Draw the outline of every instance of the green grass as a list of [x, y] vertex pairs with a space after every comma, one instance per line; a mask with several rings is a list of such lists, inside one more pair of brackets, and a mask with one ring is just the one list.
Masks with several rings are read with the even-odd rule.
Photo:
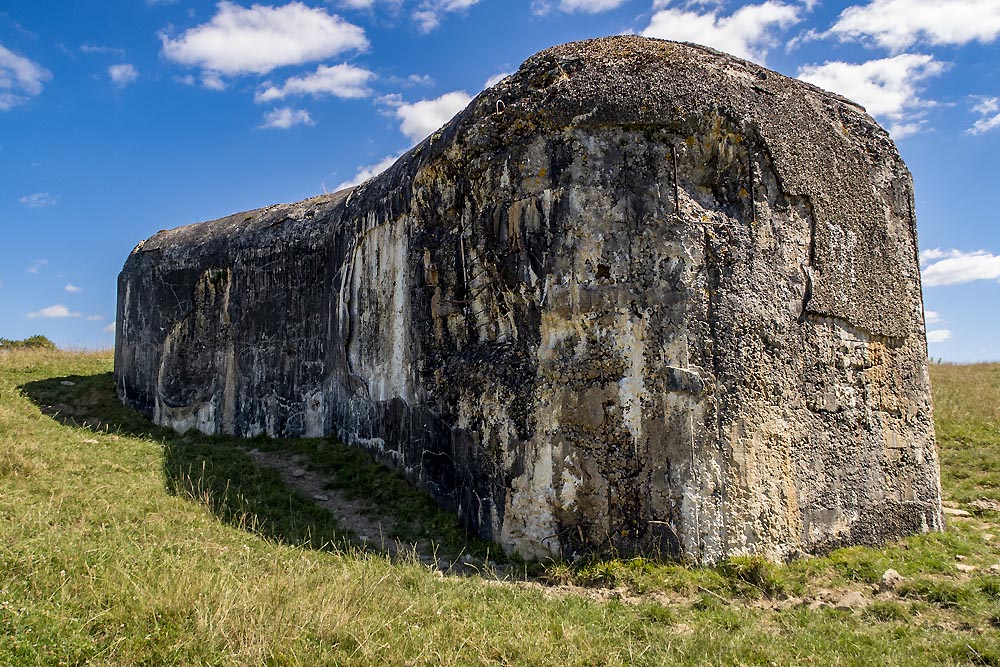
[[[289, 448], [309, 458], [308, 466], [332, 474], [339, 492], [373, 501], [373, 511], [398, 517], [395, 537], [434, 542], [442, 553], [485, 553], [490, 547], [470, 538], [401, 479], [360, 454], [327, 440], [273, 441], [179, 436], [153, 426], [114, 399], [110, 355], [41, 350], [0, 351], [0, 665], [1000, 665], [1000, 578], [988, 568], [1000, 560], [1000, 521], [992, 510], [975, 509], [981, 499], [1000, 499], [996, 462], [1000, 449], [1000, 366], [932, 367], [946, 496], [977, 515], [952, 521], [944, 534], [922, 535], [882, 548], [851, 548], [781, 566], [746, 557], [709, 569], [635, 559], [515, 565], [502, 583], [488, 576], [450, 577], [406, 554], [393, 560], [357, 547], [331, 516], [283, 484], [276, 473], [257, 465], [247, 450]], [[852, 613], [819, 602], [859, 590], [875, 602]], [[896, 594], [873, 595], [873, 588], [888, 567], [904, 576]], [[954, 568], [958, 556], [979, 570], [968, 576]]]
[[[997, 459], [1000, 437], [1000, 364], [986, 364], [964, 365], [940, 364], [932, 366], [936, 431], [941, 454], [942, 482], [950, 498], [974, 513], [985, 513], [970, 504], [978, 500], [1000, 501], [1000, 465], [985, 465]], [[1000, 513], [985, 511], [995, 519], [1000, 519]]]

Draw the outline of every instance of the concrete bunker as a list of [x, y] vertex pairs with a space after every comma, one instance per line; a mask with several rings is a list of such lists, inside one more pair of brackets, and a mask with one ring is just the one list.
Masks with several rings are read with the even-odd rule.
[[931, 415], [911, 178], [887, 134], [857, 104], [705, 47], [627, 36], [563, 45], [537, 54], [378, 177], [350, 190], [162, 232], [136, 246], [119, 277], [115, 373], [119, 397], [163, 426], [242, 436], [336, 436], [398, 469], [481, 536], [530, 558], [600, 552], [667, 554], [706, 563], [743, 553], [778, 559], [846, 544], [871, 543], [942, 527], [939, 476]]

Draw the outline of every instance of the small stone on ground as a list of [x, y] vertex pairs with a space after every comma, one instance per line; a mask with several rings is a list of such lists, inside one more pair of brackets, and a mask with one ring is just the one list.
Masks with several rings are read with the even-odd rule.
[[843, 595], [837, 603], [835, 608], [840, 611], [852, 611], [865, 608], [871, 603], [860, 591], [851, 591]]
[[882, 592], [894, 590], [902, 580], [902, 576], [894, 569], [887, 569], [882, 576], [879, 585], [879, 591]]
[[981, 498], [968, 503], [969, 507], [979, 511], [1000, 512], [1000, 502], [990, 499]]

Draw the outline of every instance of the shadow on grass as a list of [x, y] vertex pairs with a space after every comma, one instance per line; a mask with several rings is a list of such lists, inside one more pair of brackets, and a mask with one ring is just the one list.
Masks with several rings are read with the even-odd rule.
[[67, 426], [149, 440], [162, 446], [164, 452], [163, 467], [166, 488], [170, 493], [204, 503], [221, 521], [282, 543], [319, 549], [329, 549], [347, 546], [350, 536], [339, 529], [333, 516], [299, 493], [287, 487], [275, 471], [258, 465], [247, 452], [247, 446], [287, 447], [291, 440], [277, 445], [263, 440], [244, 441], [223, 437], [210, 437], [199, 434], [184, 435], [156, 426], [141, 414], [117, 401], [112, 372], [95, 375], [57, 377], [22, 384], [19, 389], [47, 415]]
[[373, 517], [388, 518], [392, 526], [387, 538], [411, 544], [420, 543], [442, 556], [468, 554], [483, 558], [504, 558], [496, 546], [470, 536], [460, 525], [457, 517], [440, 509], [428, 495], [412, 486], [399, 474], [375, 462], [367, 453], [331, 439], [243, 439], [221, 436], [208, 436], [192, 431], [185, 435], [157, 426], [141, 414], [118, 401], [111, 372], [92, 375], [72, 375], [30, 382], [19, 387], [45, 414], [67, 426], [150, 440], [162, 446], [165, 483], [169, 492], [203, 503], [224, 522], [283, 543], [322, 549], [344, 548], [357, 536], [339, 528], [335, 517], [297, 490], [288, 487], [276, 471], [257, 463], [249, 454], [250, 448], [287, 455], [300, 454], [311, 468], [323, 474], [328, 480], [327, 488], [370, 506]]

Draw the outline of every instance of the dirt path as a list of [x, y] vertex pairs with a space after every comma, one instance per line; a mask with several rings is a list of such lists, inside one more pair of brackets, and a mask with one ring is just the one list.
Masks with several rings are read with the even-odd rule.
[[392, 538], [394, 523], [393, 517], [381, 515], [371, 503], [349, 498], [341, 491], [329, 488], [332, 477], [309, 468], [309, 459], [306, 455], [263, 451], [252, 449], [247, 452], [260, 465], [275, 471], [289, 488], [295, 489], [332, 514], [340, 528], [353, 534], [353, 542], [358, 546], [401, 560], [415, 557], [424, 565], [448, 575], [483, 575], [493, 579], [508, 579], [508, 569], [503, 565], [480, 561], [468, 555], [461, 555], [452, 559], [438, 557], [430, 541], [404, 542]]
[[412, 553], [415, 549], [422, 557], [421, 548], [427, 545], [400, 543], [388, 537], [393, 531], [393, 522], [390, 517], [378, 516], [371, 504], [349, 498], [339, 490], [327, 488], [331, 478], [308, 468], [308, 457], [301, 455], [290, 455], [253, 449], [248, 452], [257, 463], [278, 473], [286, 485], [299, 491], [332, 514], [341, 528], [354, 534], [357, 543], [397, 558], [403, 551]]

